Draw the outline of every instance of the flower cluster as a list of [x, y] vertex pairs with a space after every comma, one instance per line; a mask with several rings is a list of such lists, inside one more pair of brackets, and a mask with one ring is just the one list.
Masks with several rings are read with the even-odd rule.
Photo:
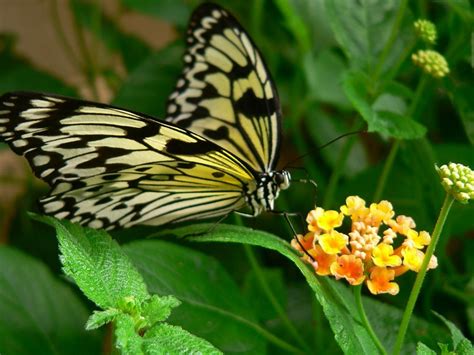
[[446, 191], [454, 197], [455, 199], [464, 204], [468, 203], [472, 199], [474, 198], [474, 171], [468, 167], [461, 164], [450, 163], [447, 165], [443, 165], [436, 169], [442, 181], [441, 182]]
[[[365, 282], [372, 294], [388, 293], [394, 295], [400, 291], [397, 283], [393, 282], [394, 278], [410, 270], [418, 272], [421, 266], [425, 254], [422, 250], [430, 243], [431, 237], [426, 231], [416, 232], [415, 223], [411, 217], [400, 215], [396, 217], [390, 202], [384, 201], [366, 206], [366, 202], [358, 196], [351, 196], [346, 199], [346, 204], [340, 207], [340, 211], [323, 209], [318, 207], [308, 213], [306, 220], [308, 224], [308, 232], [305, 236], [299, 235], [292, 242], [292, 246], [301, 252], [303, 247], [306, 252], [303, 256], [304, 260], [312, 264], [317, 274], [322, 276], [331, 275], [338, 279], [344, 278], [350, 285], [358, 285]], [[350, 232], [346, 234], [340, 231], [336, 230], [343, 225], [345, 217], [349, 217], [351, 221]], [[438, 260], [434, 257], [430, 260], [429, 268], [435, 268]]]
[[421, 68], [428, 74], [436, 78], [441, 78], [445, 76], [450, 72], [449, 67], [447, 62], [443, 55], [433, 50], [418, 50], [417, 53], [412, 54], [412, 59], [413, 63]]
[[430, 44], [434, 44], [436, 41], [437, 37], [437, 33], [435, 25], [431, 22], [427, 20], [423, 19], [418, 19], [418, 20], [414, 22], [414, 26], [416, 34], [425, 42]]

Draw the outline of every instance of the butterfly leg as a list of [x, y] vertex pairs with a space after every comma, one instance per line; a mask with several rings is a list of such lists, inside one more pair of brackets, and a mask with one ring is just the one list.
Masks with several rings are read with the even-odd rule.
[[296, 214], [287, 213], [283, 212], [285, 213], [282, 213], [291, 230], [292, 230], [294, 239], [296, 240], [298, 244], [306, 255], [314, 262], [315, 262], [315, 260], [308, 252], [299, 239], [298, 235], [294, 227], [289, 218], [290, 215], [294, 215]]

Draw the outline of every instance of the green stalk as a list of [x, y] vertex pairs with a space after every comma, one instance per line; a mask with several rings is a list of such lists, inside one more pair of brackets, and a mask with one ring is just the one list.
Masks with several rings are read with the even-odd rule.
[[245, 244], [244, 248], [246, 255], [250, 262], [252, 268], [255, 273], [258, 282], [265, 295], [269, 301], [272, 306], [275, 310], [289, 333], [300, 346], [306, 350], [304, 351], [310, 352], [310, 348], [308, 345], [300, 335], [297, 330], [289, 319], [285, 311], [278, 301], [264, 275], [263, 271], [256, 258], [252, 248], [250, 245]]
[[[386, 160], [381, 174], [377, 184], [373, 198], [373, 201], [379, 201], [381, 198], [384, 190], [395, 159], [397, 153], [400, 147], [401, 142], [400, 138], [393, 141], [389, 154]], [[419, 83], [415, 93], [415, 96], [411, 104], [407, 114], [409, 118], [416, 113], [416, 110], [423, 95], [428, 82], [428, 77], [425, 75], [423, 75]]]
[[356, 305], [359, 315], [361, 321], [363, 325], [369, 334], [370, 337], [382, 355], [387, 353], [371, 326], [364, 309], [361, 292], [363, 283], [353, 288], [353, 291]]
[[432, 239], [427, 249], [426, 253], [412, 289], [402, 319], [399, 331], [393, 352], [394, 355], [400, 354], [403, 343], [409, 323], [412, 314], [426, 274], [429, 262], [434, 253], [437, 244], [450, 209], [454, 200], [454, 198], [448, 193], [445, 198], [439, 216], [432, 234]]

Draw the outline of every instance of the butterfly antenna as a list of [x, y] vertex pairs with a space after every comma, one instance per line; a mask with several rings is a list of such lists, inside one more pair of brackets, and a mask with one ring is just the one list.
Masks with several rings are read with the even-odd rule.
[[295, 159], [288, 162], [285, 166], [287, 167], [296, 162], [313, 153], [322, 149], [339, 140], [340, 139], [353, 135], [368, 132], [365, 130], [359, 130], [357, 131], [349, 132], [341, 135], [318, 147], [314, 149], [313, 149], [306, 153], [300, 156]]

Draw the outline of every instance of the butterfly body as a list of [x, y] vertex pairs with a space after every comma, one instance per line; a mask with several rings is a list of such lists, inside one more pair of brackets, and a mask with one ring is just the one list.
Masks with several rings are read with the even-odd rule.
[[103, 104], [46, 94], [27, 92], [11, 92], [0, 97], [0, 137], [8, 143], [15, 152], [26, 157], [36, 175], [52, 187], [51, 192], [39, 202], [45, 213], [91, 227], [108, 229], [128, 227], [138, 224], [156, 225], [222, 216], [247, 206], [254, 217], [263, 211], [274, 209], [274, 202], [281, 190], [288, 188], [290, 181], [289, 172], [275, 170], [278, 158], [281, 138], [281, 115], [277, 92], [263, 59], [248, 35], [233, 17], [217, 5], [203, 4], [192, 15], [187, 35], [188, 48], [184, 56], [185, 67], [174, 91], [169, 97], [166, 122], [147, 115]]

